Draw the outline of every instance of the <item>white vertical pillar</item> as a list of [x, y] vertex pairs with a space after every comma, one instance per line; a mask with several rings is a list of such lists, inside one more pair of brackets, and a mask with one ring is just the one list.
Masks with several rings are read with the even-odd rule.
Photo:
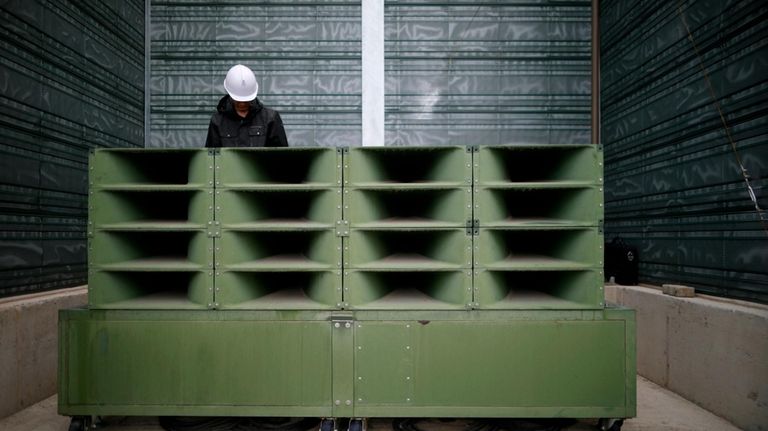
[[384, 93], [384, 0], [361, 0], [362, 14], [362, 146], [384, 146], [384, 108], [385, 104]]

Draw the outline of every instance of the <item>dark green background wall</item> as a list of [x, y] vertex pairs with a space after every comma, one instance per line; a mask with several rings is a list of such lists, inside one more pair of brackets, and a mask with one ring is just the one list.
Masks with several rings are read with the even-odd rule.
[[590, 118], [591, 86], [591, 2], [580, 0], [549, 2], [510, 2], [488, 1], [461, 2], [412, 0], [385, 1], [386, 145], [474, 145], [520, 143], [551, 144], [591, 144]]
[[[605, 146], [606, 206], [606, 239], [619, 236], [640, 249], [640, 281], [652, 283], [685, 283], [709, 293], [768, 302], [768, 233], [762, 225], [713, 100], [721, 104], [739, 156], [749, 174], [760, 208], [768, 208], [768, 5], [763, 1], [709, 0], [618, 0], [601, 2], [601, 66], [602, 140]], [[703, 62], [716, 96], [712, 96], [698, 63]], [[686, 21], [701, 56], [696, 54], [682, 20]]]
[[0, 2], [0, 172], [0, 296], [24, 292], [84, 284], [86, 279], [87, 155], [89, 149], [97, 147], [143, 147], [144, 121], [144, 41], [145, 9], [143, 0], [73, 1], [18, 0]]
[[[591, 50], [591, 1], [575, 0], [526, 4], [494, 1], [459, 2], [414, 0], [385, 1], [385, 54], [386, 92], [385, 145], [501, 144], [518, 142], [537, 143], [590, 143]], [[222, 82], [228, 68], [240, 61], [254, 70], [261, 85], [259, 99], [281, 112], [291, 146], [355, 146], [361, 144], [361, 0], [317, 1], [298, 2], [195, 2], [153, 1], [151, 11], [151, 145], [161, 147], [202, 147], [209, 119], [218, 100], [224, 93]]]
[[315, 1], [242, 2], [230, 1], [206, 2], [151, 1], [151, 86], [150, 147], [203, 147], [208, 124], [219, 98], [226, 94], [222, 84], [227, 71], [233, 64], [242, 63], [253, 69], [260, 85], [258, 98], [266, 105], [279, 111], [286, 126], [289, 144], [293, 146], [320, 145], [324, 146], [359, 145], [361, 138], [361, 0]]

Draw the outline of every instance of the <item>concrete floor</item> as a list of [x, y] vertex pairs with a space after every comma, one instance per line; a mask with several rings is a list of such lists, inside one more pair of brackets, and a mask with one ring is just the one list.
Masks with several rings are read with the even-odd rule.
[[[740, 430], [728, 422], [669, 391], [641, 377], [638, 377], [638, 417], [625, 421], [622, 431], [737, 431]], [[53, 396], [39, 403], [0, 421], [0, 431], [67, 431], [70, 418], [57, 415], [57, 397]], [[152, 431], [161, 430], [156, 417], [134, 417], [130, 418], [107, 418], [106, 424], [98, 429], [128, 431]], [[446, 423], [436, 422], [423, 422], [419, 427], [431, 431], [445, 430], [460, 431], [464, 428], [464, 420]], [[369, 422], [369, 430], [390, 430], [391, 421], [379, 419]], [[596, 429], [589, 420], [567, 427], [567, 431], [591, 431]]]

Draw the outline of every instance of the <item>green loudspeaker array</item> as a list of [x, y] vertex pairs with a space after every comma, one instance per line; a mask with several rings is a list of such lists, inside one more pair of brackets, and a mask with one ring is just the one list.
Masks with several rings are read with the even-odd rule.
[[355, 309], [464, 309], [472, 303], [472, 239], [466, 224], [471, 221], [472, 154], [464, 147], [377, 147], [373, 148], [351, 148], [346, 158], [344, 174], [345, 219], [349, 224], [349, 236], [345, 237], [344, 280], [345, 306]]
[[220, 235], [216, 237], [215, 306], [222, 309], [325, 309], [342, 307], [342, 241], [337, 232], [337, 224], [342, 218], [342, 155], [340, 150], [329, 148], [224, 148], [216, 157], [216, 205], [215, 221], [221, 228]]
[[207, 233], [207, 224], [211, 219], [214, 195], [213, 157], [205, 150], [161, 150], [126, 149], [122, 150], [98, 150], [90, 155], [89, 238], [89, 303], [92, 308], [136, 308], [185, 309], [208, 308], [213, 302], [213, 244]]
[[474, 192], [475, 218], [478, 224], [475, 240], [475, 307], [491, 309], [578, 309], [603, 307], [602, 268], [603, 261], [602, 206], [602, 153], [593, 145], [575, 146], [523, 146], [481, 147], [475, 155]]

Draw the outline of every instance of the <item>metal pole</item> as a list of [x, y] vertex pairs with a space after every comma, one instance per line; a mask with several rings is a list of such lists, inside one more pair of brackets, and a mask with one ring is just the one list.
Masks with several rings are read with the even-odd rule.
[[592, 143], [601, 147], [600, 122], [600, 48], [599, 25], [599, 0], [592, 0], [591, 38], [592, 52], [591, 51], [592, 63], [591, 84], [592, 88], [591, 111], [591, 129]]
[[384, 141], [384, 45], [384, 0], [361, 0], [362, 16], [362, 146], [384, 146]]

